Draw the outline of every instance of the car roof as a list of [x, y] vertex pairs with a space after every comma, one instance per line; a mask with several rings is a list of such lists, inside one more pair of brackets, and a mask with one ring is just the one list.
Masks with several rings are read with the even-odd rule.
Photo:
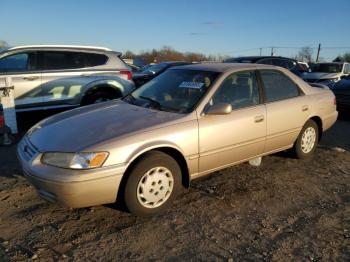
[[314, 65], [323, 64], [337, 64], [341, 65], [346, 63], [348, 62], [317, 62], [319, 63], [314, 63]]
[[191, 62], [183, 61], [168, 61], [166, 62], [161, 62], [157, 64], [161, 64], [171, 65], [176, 64], [174, 65], [178, 64], [191, 64]]
[[20, 51], [24, 50], [25, 51], [29, 50], [34, 51], [38, 51], [42, 50], [49, 51], [54, 51], [58, 50], [63, 51], [81, 51], [92, 52], [90, 51], [99, 52], [107, 52], [114, 53], [118, 56], [121, 56], [122, 53], [114, 51], [110, 49], [103, 47], [90, 46], [74, 45], [28, 45], [24, 46], [21, 46], [11, 47], [4, 50], [1, 50], [1, 53], [10, 52]]
[[181, 69], [198, 70], [206, 71], [219, 72], [224, 72], [229, 71], [233, 69], [240, 69], [245, 70], [261, 68], [274, 68], [276, 67], [271, 65], [257, 64], [252, 64], [232, 63], [200, 63], [198, 64], [194, 64], [179, 66], [171, 68], [171, 70]]
[[23, 46], [19, 46], [8, 48], [7, 50], [27, 49], [36, 48], [34, 49], [45, 48], [50, 48], [75, 49], [87, 49], [100, 50], [107, 51], [111, 51], [113, 50], [103, 47], [92, 46], [76, 45], [27, 45]]
[[235, 60], [239, 61], [240, 60], [250, 60], [254, 62], [258, 61], [259, 60], [270, 58], [275, 58], [291, 60], [295, 61], [297, 61], [291, 58], [279, 56], [243, 56], [241, 57], [234, 57], [226, 59], [224, 60], [226, 61]]

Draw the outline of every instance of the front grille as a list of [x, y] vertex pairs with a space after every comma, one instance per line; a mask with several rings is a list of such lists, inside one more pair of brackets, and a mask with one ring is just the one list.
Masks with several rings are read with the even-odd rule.
[[28, 161], [33, 159], [38, 153], [38, 151], [30, 142], [27, 138], [25, 138], [21, 141], [20, 148], [20, 149], [24, 158]]

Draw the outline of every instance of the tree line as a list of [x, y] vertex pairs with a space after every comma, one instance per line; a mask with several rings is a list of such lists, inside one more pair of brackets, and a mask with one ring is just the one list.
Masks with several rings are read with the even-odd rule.
[[141, 51], [137, 54], [131, 51], [126, 51], [122, 57], [126, 59], [132, 59], [139, 58], [143, 60], [147, 64], [152, 63], [156, 63], [168, 61], [183, 61], [194, 62], [211, 61], [215, 61], [219, 62], [224, 60], [228, 56], [216, 55], [206, 55], [201, 53], [191, 52], [181, 52], [177, 51], [171, 47], [167, 46], [164, 46], [160, 49], [154, 49], [147, 51]]

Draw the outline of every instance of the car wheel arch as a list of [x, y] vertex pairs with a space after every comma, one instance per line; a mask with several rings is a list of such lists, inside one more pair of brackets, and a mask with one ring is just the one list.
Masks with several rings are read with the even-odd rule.
[[323, 124], [322, 120], [319, 116], [315, 115], [314, 116], [310, 116], [305, 122], [303, 126], [310, 120], [312, 120], [317, 124], [318, 130], [318, 134], [319, 134], [318, 138], [318, 142], [320, 141], [323, 133]]
[[163, 145], [153, 146], [142, 149], [138, 151], [127, 161], [129, 163], [126, 168], [125, 175], [123, 176], [123, 180], [127, 178], [128, 174], [135, 164], [139, 162], [146, 153], [148, 153], [152, 151], [159, 151], [168, 155], [173, 158], [178, 164], [181, 170], [182, 178], [182, 184], [187, 188], [189, 187], [190, 183], [190, 176], [189, 171], [188, 164], [183, 154], [180, 149], [173, 145], [165, 144]]
[[83, 94], [81, 98], [80, 104], [83, 105], [87, 104], [86, 103], [86, 99], [93, 94], [100, 91], [111, 93], [113, 95], [117, 98], [121, 97], [123, 96], [122, 92], [118, 87], [111, 85], [110, 85], [107, 83], [100, 83], [87, 87]]

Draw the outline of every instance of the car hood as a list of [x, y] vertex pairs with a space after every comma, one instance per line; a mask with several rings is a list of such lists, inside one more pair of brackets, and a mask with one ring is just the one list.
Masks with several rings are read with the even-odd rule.
[[317, 72], [313, 73], [308, 73], [302, 77], [305, 79], [328, 79], [341, 77], [339, 76], [342, 74], [338, 73], [326, 73]]
[[183, 114], [172, 113], [145, 108], [129, 104], [120, 100], [108, 102], [79, 108], [56, 115], [40, 122], [28, 131], [27, 136], [33, 145], [41, 152], [55, 151], [64, 152], [76, 152], [81, 151], [90, 146], [103, 142], [107, 140], [136, 132], [141, 132], [142, 130], [155, 128], [162, 124], [166, 125], [169, 122], [180, 118], [184, 116]]

